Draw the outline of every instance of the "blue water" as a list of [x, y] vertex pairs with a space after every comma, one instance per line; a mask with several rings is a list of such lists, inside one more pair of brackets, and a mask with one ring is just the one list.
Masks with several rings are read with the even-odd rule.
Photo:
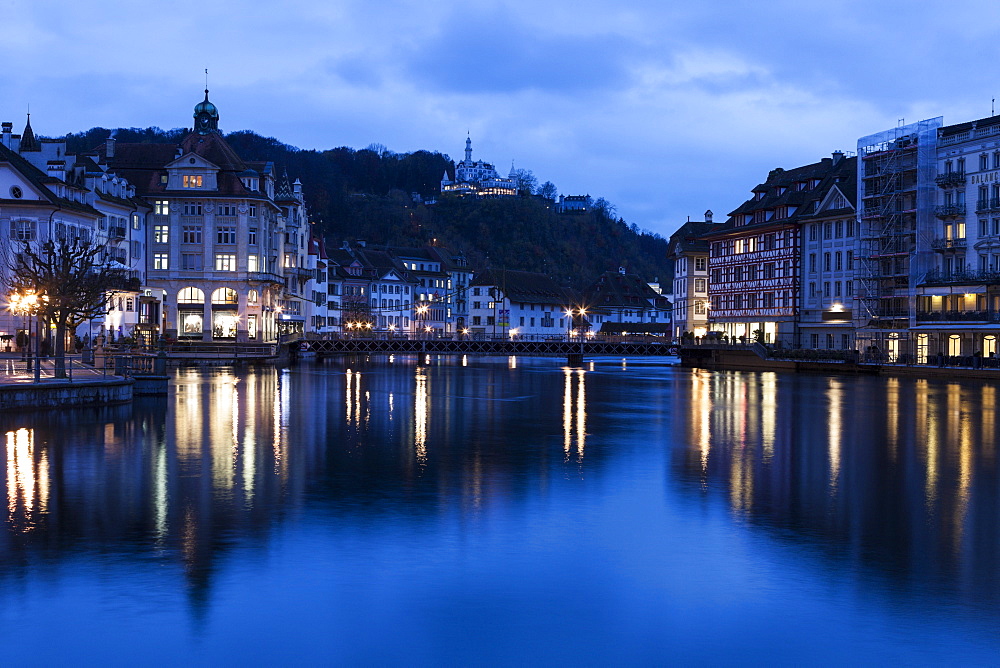
[[1000, 663], [1000, 483], [995, 384], [684, 370], [649, 360], [607, 360], [568, 370], [558, 360], [532, 359], [395, 357], [307, 363], [294, 368], [179, 370], [170, 396], [120, 408], [0, 417], [6, 508], [0, 540], [0, 636], [7, 665], [237, 665], [241, 664], [440, 665], [886, 664]]

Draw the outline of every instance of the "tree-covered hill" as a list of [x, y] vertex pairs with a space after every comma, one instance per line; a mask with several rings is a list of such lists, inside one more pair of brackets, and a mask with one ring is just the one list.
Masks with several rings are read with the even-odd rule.
[[[491, 200], [465, 199], [439, 195], [440, 180], [445, 171], [454, 174], [454, 164], [447, 155], [427, 150], [398, 155], [376, 144], [360, 150], [343, 147], [320, 151], [300, 149], [246, 130], [227, 134], [226, 139], [245, 160], [273, 160], [279, 172], [300, 179], [317, 231], [325, 236], [330, 244], [339, 245], [343, 239], [362, 239], [373, 245], [412, 245], [433, 241], [465, 253], [473, 265], [544, 272], [564, 284], [582, 287], [606, 270], [624, 267], [648, 280], [667, 280], [666, 240], [615, 217], [613, 207], [601, 199], [591, 212], [580, 214], [555, 214], [553, 200], [555, 187], [546, 182], [544, 196], [532, 195]], [[117, 142], [178, 142], [185, 132], [181, 129], [163, 130], [155, 127], [114, 129]], [[105, 141], [112, 131], [102, 127], [66, 136], [70, 152], [87, 152]], [[438, 199], [435, 205], [414, 204], [411, 194], [418, 193], [421, 199]]]

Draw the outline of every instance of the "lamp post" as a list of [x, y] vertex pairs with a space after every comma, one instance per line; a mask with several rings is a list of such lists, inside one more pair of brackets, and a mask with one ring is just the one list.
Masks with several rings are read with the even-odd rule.
[[[32, 371], [32, 359], [31, 330], [29, 316], [37, 314], [39, 296], [33, 292], [22, 294], [15, 292], [9, 296], [9, 309], [16, 314], [21, 315], [24, 321], [26, 336], [26, 344], [22, 350], [22, 358], [26, 363], [26, 371]], [[35, 375], [38, 379], [37, 358], [41, 342], [37, 342], [35, 346]], [[36, 326], [37, 335], [40, 336], [40, 327]]]

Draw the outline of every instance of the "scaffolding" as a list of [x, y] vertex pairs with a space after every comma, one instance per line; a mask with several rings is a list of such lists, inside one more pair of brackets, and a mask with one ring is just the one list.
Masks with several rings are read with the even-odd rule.
[[857, 281], [855, 320], [859, 342], [886, 350], [889, 342], [906, 341], [914, 316], [916, 284], [931, 267], [930, 239], [933, 235], [933, 205], [935, 193], [937, 130], [943, 123], [940, 117], [890, 129], [858, 140], [858, 206], [859, 242], [856, 271]]

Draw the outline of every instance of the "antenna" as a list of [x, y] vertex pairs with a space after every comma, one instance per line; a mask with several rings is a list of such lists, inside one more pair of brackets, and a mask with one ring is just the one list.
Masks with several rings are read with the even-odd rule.
[[991, 103], [991, 116], [995, 115], [995, 97], [993, 97]]
[[205, 68], [204, 73], [205, 71], [205, 85], [206, 91], [208, 88], [208, 68]]

